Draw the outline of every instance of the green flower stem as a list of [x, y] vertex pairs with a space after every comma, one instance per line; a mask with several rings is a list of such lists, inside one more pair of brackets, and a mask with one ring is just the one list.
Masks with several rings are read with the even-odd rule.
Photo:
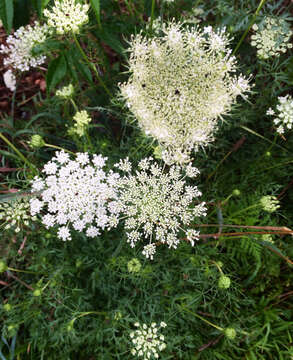
[[27, 164], [30, 169], [35, 173], [37, 173], [36, 167], [16, 148], [0, 131], [0, 138], [10, 147], [11, 147], [21, 160], [26, 164]]
[[111, 93], [103, 81], [98, 72], [94, 64], [90, 62], [88, 58], [80, 45], [77, 39], [75, 34], [73, 32], [73, 37], [76, 44], [81, 54], [88, 65], [94, 72], [99, 82], [102, 86], [108, 95], [112, 98], [112, 94]]
[[15, 269], [16, 268], [7, 267], [7, 271], [8, 270], [16, 272], [19, 272], [31, 274], [38, 274], [38, 273], [30, 271]]
[[151, 13], [150, 28], [150, 32], [152, 32], [152, 28], [154, 17], [155, 4], [155, 0], [152, 0]]
[[225, 331], [224, 330], [221, 326], [220, 328], [219, 326], [214, 324], [207, 320], [203, 317], [199, 315], [198, 314], [191, 311], [187, 308], [185, 306], [181, 306], [182, 310], [187, 312], [191, 314], [205, 322], [211, 326], [221, 331]]
[[212, 260], [211, 259], [211, 263], [213, 263], [218, 269], [221, 274], [224, 275], [224, 274], [221, 268], [218, 263]]
[[100, 315], [107, 315], [107, 312], [89, 311], [88, 312], [84, 312], [80, 314], [73, 318], [70, 322], [70, 323], [73, 327], [74, 322], [79, 318], [89, 315], [93, 314]]
[[75, 111], [78, 112], [79, 111], [77, 105], [76, 105], [74, 100], [71, 98], [70, 100], [73, 106]]
[[45, 143], [44, 146], [48, 146], [47, 147], [59, 150], [62, 150], [73, 155], [77, 155], [73, 152], [63, 148], [56, 145], [49, 144]]
[[233, 49], [232, 55], [236, 55], [235, 54], [238, 50], [242, 43], [246, 37], [248, 33], [255, 21], [255, 20], [264, 4], [265, 4], [266, 0], [261, 0], [257, 9], [253, 17], [246, 30], [242, 36], [234, 50]]

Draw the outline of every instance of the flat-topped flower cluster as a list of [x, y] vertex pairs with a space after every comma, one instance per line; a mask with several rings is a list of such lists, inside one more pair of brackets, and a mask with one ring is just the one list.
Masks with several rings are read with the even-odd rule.
[[35, 198], [30, 201], [32, 216], [42, 212], [42, 223], [48, 228], [55, 226], [59, 226], [58, 237], [63, 240], [71, 240], [71, 229], [81, 232], [85, 232], [86, 236], [91, 237], [95, 237], [100, 234], [100, 230], [109, 229], [117, 225], [119, 210], [117, 207], [117, 195], [114, 186], [119, 175], [110, 171], [106, 174], [103, 168], [107, 159], [99, 155], [94, 155], [91, 161], [87, 153], [78, 153], [75, 160], [70, 160], [69, 155], [63, 151], [57, 152], [55, 157], [45, 165], [43, 171], [46, 175], [45, 180], [39, 177], [35, 178], [32, 184], [32, 192], [40, 192], [40, 196]]
[[214, 31], [210, 26], [203, 29], [195, 28], [183, 28], [182, 24], [173, 22], [162, 27], [162, 36], [148, 38], [140, 34], [133, 37], [130, 44], [130, 51], [129, 68], [130, 76], [128, 81], [120, 85], [121, 94], [130, 110], [137, 120], [139, 125], [144, 132], [158, 141], [172, 155], [174, 162], [182, 163], [189, 160], [189, 154], [192, 149], [197, 150], [200, 146], [204, 146], [212, 140], [217, 127], [217, 121], [220, 116], [229, 112], [238, 95], [242, 95], [249, 90], [248, 79], [242, 76], [236, 76], [235, 72], [237, 68], [235, 57], [231, 56], [229, 45], [230, 40], [225, 33], [225, 29]]
[[139, 357], [143, 357], [144, 360], [148, 360], [152, 358], [159, 358], [159, 352], [163, 351], [166, 347], [165, 339], [164, 335], [160, 334], [159, 332], [161, 328], [165, 328], [167, 325], [164, 321], [159, 324], [153, 322], [150, 326], [136, 322], [134, 325], [138, 329], [130, 333], [130, 337], [132, 342], [134, 346], [130, 353]]
[[257, 48], [257, 55], [259, 58], [266, 59], [273, 57], [277, 57], [284, 53], [293, 46], [290, 42], [290, 38], [293, 33], [290, 28], [290, 24], [283, 19], [282, 18], [266, 17], [263, 23], [259, 24], [254, 24], [252, 28], [255, 32], [251, 37], [251, 45]]
[[142, 252], [146, 257], [152, 259], [156, 249], [156, 242], [167, 244], [169, 248], [176, 248], [180, 241], [180, 236], [185, 235], [186, 239], [193, 245], [195, 240], [199, 240], [199, 232], [188, 227], [196, 218], [206, 215], [205, 202], [198, 202], [201, 193], [196, 186], [186, 185], [185, 177], [195, 177], [200, 172], [189, 164], [185, 169], [185, 174], [182, 174], [182, 168], [173, 165], [168, 172], [151, 158], [144, 159], [139, 162], [137, 171], [132, 174], [132, 166], [128, 159], [122, 160], [114, 166], [125, 174], [120, 174], [111, 170], [104, 170], [107, 159], [99, 155], [94, 155], [92, 161], [87, 153], [78, 153], [75, 160], [71, 160], [67, 152], [56, 152], [55, 157], [45, 165], [43, 171], [45, 178], [37, 177], [32, 181], [32, 191], [34, 198], [30, 200], [30, 210], [32, 216], [40, 215], [42, 223], [48, 228], [58, 227], [58, 237], [63, 240], [72, 240], [72, 229], [84, 233], [89, 237], [95, 237], [99, 235], [101, 230], [115, 228], [120, 221], [124, 221], [124, 226], [130, 246], [133, 247], [144, 239], [148, 241]]

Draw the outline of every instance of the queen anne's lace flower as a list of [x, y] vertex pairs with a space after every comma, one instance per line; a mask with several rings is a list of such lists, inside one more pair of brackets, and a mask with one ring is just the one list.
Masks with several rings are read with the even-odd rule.
[[48, 228], [58, 226], [58, 236], [63, 240], [71, 240], [71, 229], [81, 232], [85, 232], [88, 237], [95, 237], [99, 235], [101, 229], [110, 228], [117, 225], [118, 221], [119, 210], [117, 204], [117, 195], [114, 187], [119, 176], [111, 171], [107, 174], [103, 169], [106, 159], [100, 155], [94, 155], [91, 161], [87, 153], [78, 153], [75, 160], [70, 160], [69, 155], [63, 151], [56, 153], [56, 156], [48, 163], [44, 167], [43, 171], [46, 175], [45, 179], [36, 177], [32, 183], [32, 192], [41, 192], [40, 197], [30, 200], [30, 210], [32, 215], [41, 214], [43, 224]]
[[22, 71], [27, 71], [31, 68], [37, 67], [42, 64], [43, 64], [46, 58], [44, 55], [33, 56], [32, 50], [35, 45], [43, 43], [46, 39], [49, 32], [48, 25], [41, 25], [36, 21], [33, 26], [28, 25], [25, 27], [20, 27], [13, 35], [9, 35], [7, 39], [7, 44], [6, 46], [2, 44], [0, 49], [0, 53], [5, 54], [4, 63], [5, 66], [12, 66], [16, 70]]
[[283, 19], [279, 18], [267, 17], [261, 25], [254, 24], [252, 28], [256, 32], [251, 37], [251, 45], [257, 48], [257, 56], [263, 59], [267, 59], [274, 56], [278, 57], [281, 53], [285, 53], [287, 49], [292, 48], [292, 44], [288, 42], [293, 33], [290, 29], [290, 25]]
[[135, 356], [141, 357], [145, 360], [153, 358], [159, 358], [159, 352], [163, 351], [166, 347], [165, 338], [162, 334], [159, 333], [160, 328], [164, 328], [168, 325], [164, 322], [162, 322], [158, 325], [153, 322], [149, 327], [145, 324], [140, 325], [138, 322], [133, 325], [138, 328], [138, 329], [130, 333], [130, 337], [132, 342], [134, 346], [131, 351], [131, 354]]
[[44, 16], [48, 18], [47, 22], [49, 26], [56, 29], [57, 34], [74, 33], [78, 33], [81, 26], [88, 22], [88, 17], [87, 13], [89, 9], [89, 4], [84, 4], [82, 5], [74, 0], [56, 0], [54, 6], [50, 11], [47, 9], [44, 10]]
[[274, 120], [273, 121], [276, 126], [277, 124], [277, 131], [280, 135], [284, 133], [286, 129], [291, 130], [293, 126], [293, 100], [291, 95], [287, 95], [283, 97], [278, 97], [279, 104], [276, 107], [277, 114], [276, 115], [274, 110], [270, 108], [268, 109], [266, 114], [272, 116], [276, 116]]
[[[171, 248], [176, 248], [179, 242], [179, 232], [186, 233], [188, 239], [193, 246], [195, 240], [199, 240], [199, 232], [191, 229], [185, 229], [196, 217], [205, 216], [206, 209], [204, 202], [194, 206], [194, 200], [202, 194], [196, 186], [188, 186], [185, 181], [181, 173], [180, 167], [172, 166], [168, 173], [149, 158], [140, 161], [138, 165], [138, 169], [133, 176], [131, 173], [131, 164], [127, 159], [115, 165], [127, 174], [117, 182], [117, 186], [119, 194], [118, 203], [124, 216], [126, 217], [125, 224], [128, 240], [132, 248], [136, 243], [144, 238], [149, 239], [149, 243], [145, 245], [142, 253], [148, 258], [152, 259], [156, 250], [155, 241], [166, 244]], [[189, 169], [189, 174], [197, 175], [197, 171]]]
[[224, 30], [215, 32], [211, 27], [207, 27], [202, 31], [196, 28], [181, 29], [181, 24], [172, 23], [162, 27], [163, 36], [148, 39], [139, 34], [131, 39], [129, 66], [130, 77], [127, 83], [120, 84], [120, 91], [127, 105], [138, 121], [139, 125], [147, 135], [151, 136], [167, 149], [170, 159], [174, 158], [174, 162], [188, 162], [190, 151], [206, 144], [211, 141], [217, 126], [217, 118], [229, 111], [237, 96], [242, 94], [249, 89], [248, 80], [241, 76], [235, 76], [236, 66], [235, 57], [231, 56], [231, 51], [228, 46], [229, 42]]
[[0, 220], [5, 230], [12, 229], [17, 233], [20, 231], [23, 226], [28, 226], [30, 221], [36, 220], [30, 214], [30, 206], [29, 202], [26, 198], [17, 199], [9, 202], [0, 203]]

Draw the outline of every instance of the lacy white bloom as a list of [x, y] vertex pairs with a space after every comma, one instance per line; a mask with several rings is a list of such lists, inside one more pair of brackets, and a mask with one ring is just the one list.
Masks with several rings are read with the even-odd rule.
[[30, 205], [28, 199], [22, 198], [23, 199], [18, 199], [8, 202], [4, 202], [0, 203], [0, 221], [3, 222], [2, 224], [6, 230], [13, 229], [17, 234], [23, 226], [28, 226], [30, 221], [36, 219], [30, 215]]
[[[147, 158], [140, 161], [138, 165], [138, 169], [133, 176], [131, 173], [131, 165], [127, 159], [115, 165], [127, 174], [117, 182], [117, 186], [119, 193], [119, 197], [118, 202], [123, 214], [126, 218], [124, 227], [127, 233], [128, 241], [131, 247], [135, 246], [137, 242], [146, 238], [150, 241], [144, 248], [142, 253], [148, 258], [152, 259], [156, 249], [155, 242], [158, 241], [167, 245], [171, 248], [176, 248], [180, 240], [180, 231], [186, 234], [189, 241], [194, 245], [194, 240], [199, 240], [199, 232], [185, 228], [198, 217], [206, 215], [205, 203], [200, 203], [196, 205], [196, 199], [202, 194], [196, 186], [188, 186], [185, 181], [182, 175], [180, 167], [174, 166], [170, 168], [169, 172], [165, 172], [163, 168], [159, 167], [151, 158]], [[197, 171], [189, 169], [189, 174], [197, 175]]]
[[43, 172], [46, 174], [46, 178], [42, 179], [37, 177], [32, 181], [32, 192], [41, 191], [40, 199], [33, 199], [30, 203], [30, 210], [32, 215], [41, 214], [43, 224], [48, 228], [55, 226], [59, 226], [58, 235], [62, 240], [71, 240], [71, 229], [84, 233], [89, 237], [95, 237], [99, 235], [101, 229], [110, 228], [117, 225], [119, 212], [117, 201], [117, 196], [114, 186], [120, 176], [112, 172], [106, 173], [103, 169], [106, 159], [99, 155], [94, 155], [91, 162], [87, 153], [78, 153], [75, 160], [70, 160], [69, 155], [63, 151], [56, 153], [52, 160], [44, 166]]
[[76, 113], [73, 119], [75, 122], [74, 126], [69, 128], [68, 132], [70, 135], [75, 134], [81, 137], [85, 135], [87, 128], [88, 130], [88, 125], [91, 121], [91, 119], [88, 114], [87, 111], [83, 110], [81, 111]]
[[290, 29], [290, 26], [284, 19], [278, 18], [267, 17], [263, 23], [258, 25], [254, 24], [252, 28], [255, 32], [255, 34], [251, 36], [251, 45], [257, 48], [257, 56], [263, 59], [267, 59], [274, 56], [278, 57], [281, 53], [285, 53], [288, 49], [292, 48], [292, 44], [288, 42], [293, 33]]
[[181, 24], [172, 23], [162, 27], [163, 35], [148, 39], [139, 34], [131, 39], [129, 69], [131, 74], [128, 82], [120, 85], [120, 91], [127, 105], [138, 121], [139, 125], [147, 135], [151, 136], [167, 149], [169, 154], [177, 158], [174, 162], [189, 161], [190, 151], [206, 144], [211, 141], [217, 126], [217, 119], [228, 112], [238, 96], [249, 90], [248, 79], [234, 75], [237, 68], [235, 60], [229, 48], [229, 41], [224, 30], [215, 32], [211, 27], [207, 27], [202, 31], [196, 28], [181, 29]]
[[279, 207], [280, 209], [280, 203], [276, 196], [272, 196], [268, 195], [267, 196], [263, 196], [260, 200], [260, 203], [264, 211], [271, 213], [275, 212]]
[[13, 92], [16, 88], [16, 78], [11, 69], [9, 69], [4, 73], [3, 78], [5, 84], [8, 89]]
[[278, 101], [279, 101], [278, 105], [276, 107], [277, 115], [274, 110], [270, 108], [268, 109], [266, 114], [271, 116], [275, 115], [276, 116], [274, 120], [273, 121], [276, 126], [277, 124], [277, 131], [280, 135], [284, 133], [286, 129], [291, 130], [293, 126], [293, 100], [291, 95], [287, 95], [284, 97], [278, 97]]
[[22, 71], [27, 71], [31, 68], [37, 67], [45, 62], [46, 57], [44, 55], [32, 56], [32, 50], [35, 45], [43, 43], [46, 39], [49, 32], [47, 25], [41, 25], [36, 21], [33, 26], [28, 25], [25, 27], [20, 27], [13, 35], [9, 35], [7, 39], [7, 46], [2, 44], [0, 49], [0, 53], [5, 54], [4, 63], [5, 66], [12, 66], [14, 69]]
[[72, 96], [74, 92], [74, 88], [72, 84], [67, 85], [69, 86], [65, 86], [61, 89], [56, 91], [56, 96], [57, 96], [64, 99], [70, 99]]
[[81, 26], [88, 22], [88, 17], [87, 13], [89, 9], [89, 5], [87, 4], [82, 5], [74, 0], [56, 0], [54, 6], [51, 10], [45, 9], [44, 12], [44, 16], [48, 18], [47, 22], [49, 26], [56, 29], [57, 34], [74, 33], [78, 33]]
[[165, 328], [167, 325], [164, 321], [159, 324], [153, 322], [149, 327], [145, 324], [140, 325], [138, 322], [134, 324], [138, 329], [130, 333], [130, 337], [132, 342], [134, 346], [131, 351], [131, 354], [135, 356], [141, 357], [145, 360], [153, 358], [159, 358], [159, 352], [163, 351], [166, 348], [165, 337], [159, 332], [161, 328]]

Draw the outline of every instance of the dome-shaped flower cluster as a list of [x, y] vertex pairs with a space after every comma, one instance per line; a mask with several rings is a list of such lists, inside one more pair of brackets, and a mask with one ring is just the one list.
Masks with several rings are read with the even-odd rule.
[[[147, 158], [140, 161], [138, 165], [138, 169], [133, 175], [131, 171], [131, 163], [126, 159], [115, 165], [127, 174], [118, 180], [117, 185], [119, 196], [117, 200], [122, 213], [125, 218], [125, 228], [130, 246], [133, 247], [143, 238], [147, 238], [149, 242], [145, 245], [142, 253], [148, 258], [152, 259], [156, 249], [156, 241], [167, 245], [171, 248], [176, 248], [180, 241], [179, 231], [186, 234], [187, 238], [193, 246], [195, 240], [199, 240], [199, 232], [193, 229], [186, 228], [195, 218], [206, 215], [205, 203], [196, 203], [197, 198], [201, 196], [201, 193], [196, 186], [191, 186], [187, 185], [179, 166], [172, 166], [167, 172], [150, 158]], [[198, 170], [188, 165], [186, 171], [188, 176], [193, 177], [198, 174]]]
[[32, 192], [40, 193], [40, 195], [30, 201], [31, 215], [41, 214], [43, 224], [48, 228], [59, 226], [58, 233], [58, 237], [64, 240], [71, 240], [70, 228], [85, 233], [87, 237], [95, 237], [99, 235], [101, 229], [110, 228], [117, 225], [118, 221], [119, 211], [117, 205], [117, 195], [115, 189], [115, 185], [119, 176], [111, 171], [106, 174], [103, 169], [106, 159], [100, 155], [94, 155], [91, 161], [87, 153], [78, 153], [75, 160], [70, 160], [69, 155], [63, 151], [56, 153], [55, 157], [45, 165], [43, 171], [46, 175], [45, 180], [39, 177], [35, 178], [32, 184]]
[[88, 22], [88, 17], [87, 13], [89, 9], [89, 4], [84, 4], [82, 5], [74, 0], [56, 0], [52, 10], [44, 9], [44, 16], [48, 18], [47, 22], [49, 26], [56, 29], [57, 34], [74, 33], [78, 33], [81, 26]]
[[6, 41], [8, 45], [1, 45], [0, 52], [1, 53], [6, 55], [3, 62], [5, 66], [12, 66], [16, 70], [22, 71], [27, 71], [44, 63], [46, 58], [44, 55], [40, 55], [34, 56], [32, 52], [33, 47], [44, 42], [49, 32], [49, 29], [47, 25], [41, 25], [36, 21], [33, 26], [28, 25], [25, 27], [21, 27], [11, 35], [9, 35]]
[[213, 139], [213, 135], [217, 127], [217, 119], [228, 112], [238, 96], [249, 90], [248, 80], [242, 76], [237, 77], [235, 73], [237, 65], [229, 47], [229, 40], [224, 30], [215, 31], [209, 26], [202, 31], [197, 28], [189, 28], [183, 29], [182, 24], [173, 23], [162, 27], [163, 35], [152, 38], [145, 37], [139, 34], [131, 39], [129, 69], [131, 75], [126, 83], [120, 84], [120, 90], [123, 98], [145, 133], [153, 137], [171, 153], [175, 163], [188, 161], [191, 150], [205, 145]]

